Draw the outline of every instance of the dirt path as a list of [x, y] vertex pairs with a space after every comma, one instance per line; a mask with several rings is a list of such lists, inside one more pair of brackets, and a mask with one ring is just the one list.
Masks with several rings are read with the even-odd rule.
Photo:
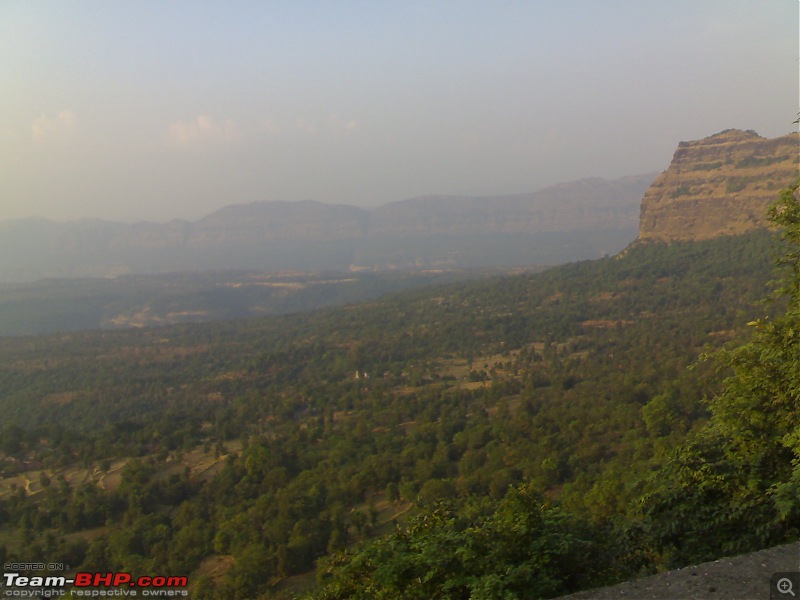
[[777, 598], [785, 600], [796, 600], [800, 599], [799, 576], [794, 579], [794, 598], [790, 593], [779, 594], [770, 582], [776, 572], [800, 572], [800, 542], [793, 543], [739, 556], [722, 559], [608, 587], [584, 591], [560, 598], [560, 600], [766, 600]]

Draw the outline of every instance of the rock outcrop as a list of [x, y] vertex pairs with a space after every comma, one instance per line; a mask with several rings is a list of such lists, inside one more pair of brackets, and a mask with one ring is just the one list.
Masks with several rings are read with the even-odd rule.
[[638, 241], [657, 240], [669, 241], [710, 239], [717, 236], [740, 234], [767, 225], [767, 206], [776, 199], [778, 191], [792, 184], [798, 178], [798, 154], [800, 138], [796, 133], [772, 139], [763, 138], [754, 132], [730, 129], [697, 141], [680, 142], [668, 169], [658, 176], [645, 194], [641, 206]]

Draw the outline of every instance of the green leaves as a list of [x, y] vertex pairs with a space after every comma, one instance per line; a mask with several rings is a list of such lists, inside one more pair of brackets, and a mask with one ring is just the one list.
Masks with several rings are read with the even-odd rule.
[[323, 561], [320, 571], [321, 590], [313, 598], [328, 600], [350, 598], [429, 598], [446, 599], [469, 598], [501, 599], [510, 598], [546, 598], [576, 590], [602, 581], [609, 562], [608, 547], [604, 548], [599, 531], [547, 501], [530, 484], [509, 488], [504, 498], [497, 503], [473, 497], [462, 504], [441, 504], [424, 512], [390, 536], [373, 542], [352, 553], [341, 553]]
[[785, 243], [779, 263], [784, 269], [784, 276], [778, 287], [778, 296], [788, 308], [776, 318], [751, 321], [752, 339], [739, 347], [720, 351], [713, 357], [721, 371], [729, 372], [722, 389], [709, 403], [711, 418], [706, 427], [683, 444], [661, 477], [660, 489], [645, 498], [644, 511], [652, 542], [658, 548], [672, 548], [671, 567], [712, 558], [722, 553], [742, 552], [796, 538], [800, 532], [800, 335], [800, 220], [799, 184], [783, 193], [769, 212]]

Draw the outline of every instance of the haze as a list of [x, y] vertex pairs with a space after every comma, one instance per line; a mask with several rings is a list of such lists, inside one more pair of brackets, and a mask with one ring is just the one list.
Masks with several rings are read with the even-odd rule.
[[587, 177], [616, 177], [665, 169], [678, 141], [701, 138], [727, 128], [753, 129], [766, 138], [790, 133], [798, 108], [798, 4], [796, 0], [692, 0], [441, 2], [187, 2], [3, 1], [0, 10], [0, 220], [33, 216], [65, 220], [93, 217], [123, 221], [195, 219], [227, 204], [267, 200], [313, 200], [369, 206], [424, 194], [501, 194], [531, 192], [550, 184]]

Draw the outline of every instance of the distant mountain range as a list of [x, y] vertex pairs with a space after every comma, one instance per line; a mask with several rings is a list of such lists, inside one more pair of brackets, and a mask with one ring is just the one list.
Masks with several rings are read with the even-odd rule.
[[47, 278], [104, 277], [133, 274], [157, 274], [181, 271], [257, 270], [262, 272], [301, 271], [377, 271], [397, 269], [459, 269], [550, 265], [617, 253], [633, 241], [709, 239], [720, 235], [743, 233], [766, 225], [767, 207], [781, 188], [791, 185], [798, 175], [798, 133], [767, 140], [754, 132], [730, 129], [697, 141], [680, 143], [667, 170], [660, 174], [637, 175], [614, 180], [588, 179], [556, 185], [530, 194], [485, 197], [432, 196], [409, 199], [370, 209], [313, 202], [263, 202], [227, 206], [197, 221], [145, 222], [130, 224], [94, 220], [60, 223], [42, 219], [22, 219], [0, 223], [0, 282], [27, 282]]
[[228, 269], [289, 270], [375, 270], [417, 268], [459, 268], [555, 264], [618, 252], [636, 237], [640, 200], [656, 174], [646, 174], [613, 180], [589, 179], [560, 184], [529, 194], [490, 197], [432, 196], [405, 200], [370, 209], [310, 201], [292, 202], [264, 202], [227, 206], [195, 222], [176, 220], [163, 224], [148, 222], [129, 224], [95, 220], [60, 223], [42, 219], [25, 219], [0, 222], [0, 281], [18, 282], [57, 277], [106, 277], [120, 275]]
[[767, 205], [797, 177], [798, 134], [767, 140], [750, 131], [727, 130], [695, 142], [681, 142], [667, 171], [613, 180], [589, 179], [558, 185], [527, 195], [488, 197], [435, 196], [405, 200], [370, 209], [310, 202], [267, 202], [228, 206], [198, 221], [127, 224], [87, 220], [65, 224], [34, 218], [0, 223], [0, 336], [95, 328], [137, 327], [302, 311], [378, 297], [387, 292], [478, 276], [509, 267], [536, 267], [616, 253], [629, 245], [658, 241], [697, 240], [745, 232], [766, 226]]

